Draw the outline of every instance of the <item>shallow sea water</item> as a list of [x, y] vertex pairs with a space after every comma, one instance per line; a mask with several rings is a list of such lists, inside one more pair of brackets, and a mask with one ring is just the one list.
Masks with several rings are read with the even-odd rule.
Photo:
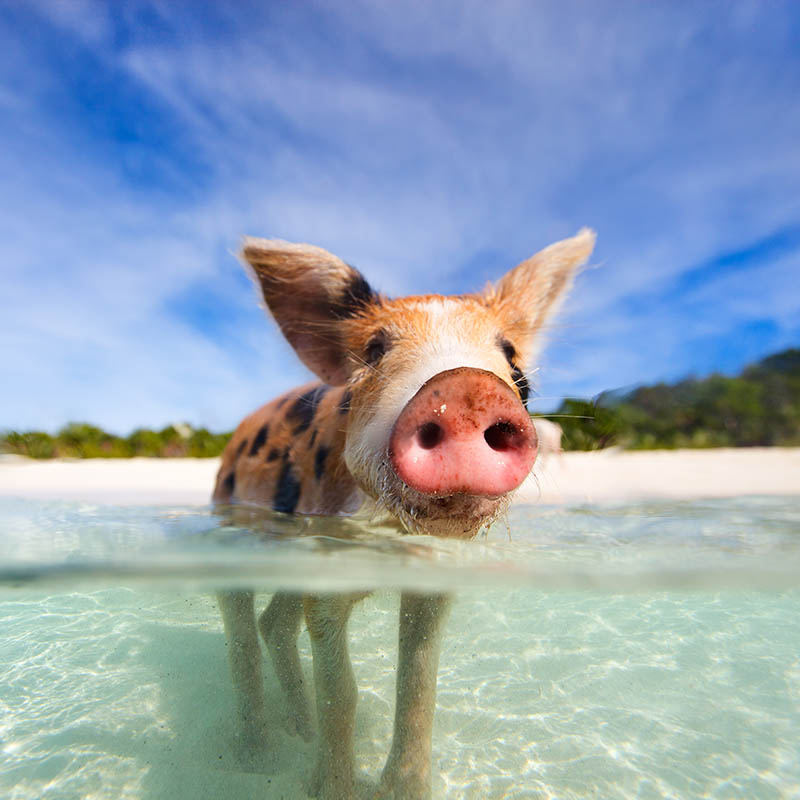
[[[276, 588], [305, 591], [378, 589], [355, 609], [350, 625], [351, 653], [360, 690], [356, 726], [356, 763], [364, 797], [379, 777], [391, 741], [398, 606], [397, 588], [450, 591], [456, 595], [442, 650], [433, 747], [434, 798], [800, 798], [800, 505], [797, 498], [756, 498], [565, 508], [517, 507], [482, 539], [467, 543], [401, 537], [340, 520], [289, 519], [254, 513], [222, 518], [207, 508], [128, 507], [0, 500], [0, 797], [16, 800], [39, 798], [214, 798], [305, 798], [314, 747], [284, 732], [287, 712], [268, 659], [263, 660], [266, 691], [275, 724], [272, 750], [262, 763], [245, 771], [234, 753], [234, 706], [222, 626], [212, 592], [219, 588], [256, 588], [261, 609]], [[300, 648], [310, 680], [310, 644], [304, 631]]]

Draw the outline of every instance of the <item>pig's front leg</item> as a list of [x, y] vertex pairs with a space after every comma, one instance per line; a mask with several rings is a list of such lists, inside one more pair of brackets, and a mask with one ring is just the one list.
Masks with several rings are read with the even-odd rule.
[[311, 792], [322, 800], [352, 800], [354, 796], [354, 730], [357, 689], [349, 656], [347, 638], [347, 623], [354, 603], [364, 595], [349, 594], [327, 594], [323, 595], [309, 595], [304, 598], [304, 610], [312, 647], [319, 733], [318, 754]]
[[437, 594], [419, 594], [404, 592], [401, 598], [397, 679], [397, 693], [394, 730], [391, 751], [382, 775], [377, 797], [388, 800], [420, 800], [431, 796], [431, 738], [435, 707], [436, 685], [442, 630], [450, 608], [450, 596]]
[[218, 593], [218, 600], [224, 624], [228, 649], [228, 654], [236, 699], [238, 730], [238, 756], [247, 761], [267, 748], [267, 727], [261, 665], [261, 654], [256, 625], [254, 602], [254, 593], [249, 591], [225, 591]]
[[297, 641], [304, 613], [302, 595], [288, 592], [278, 592], [273, 597], [268, 607], [259, 619], [259, 628], [266, 644], [277, 676], [286, 695], [290, 712], [288, 723], [290, 732], [300, 734], [305, 741], [310, 741], [313, 734], [313, 726], [310, 704], [307, 696], [303, 671], [301, 665]]

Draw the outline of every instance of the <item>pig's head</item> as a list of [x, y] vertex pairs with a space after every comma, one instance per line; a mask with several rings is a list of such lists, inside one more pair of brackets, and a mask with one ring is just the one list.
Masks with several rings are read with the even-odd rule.
[[359, 486], [383, 508], [401, 520], [408, 531], [446, 536], [470, 537], [505, 509], [512, 493], [530, 473], [537, 453], [536, 435], [526, 408], [528, 388], [523, 369], [531, 365], [542, 330], [572, 284], [573, 276], [593, 251], [594, 233], [584, 229], [576, 237], [556, 243], [520, 264], [480, 293], [450, 297], [435, 295], [389, 299], [375, 292], [359, 272], [324, 249], [274, 240], [246, 239], [243, 255], [254, 271], [266, 304], [301, 360], [328, 385], [348, 385], [350, 401], [345, 452], [345, 463]]

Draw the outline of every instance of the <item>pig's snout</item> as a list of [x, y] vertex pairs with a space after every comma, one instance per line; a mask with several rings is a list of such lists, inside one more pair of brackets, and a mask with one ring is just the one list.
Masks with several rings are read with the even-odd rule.
[[465, 367], [442, 372], [427, 381], [401, 412], [391, 432], [389, 454], [395, 473], [411, 488], [428, 495], [445, 496], [459, 493], [474, 496], [498, 497], [518, 487], [530, 472], [537, 454], [537, 437], [528, 413], [510, 386], [491, 372]]

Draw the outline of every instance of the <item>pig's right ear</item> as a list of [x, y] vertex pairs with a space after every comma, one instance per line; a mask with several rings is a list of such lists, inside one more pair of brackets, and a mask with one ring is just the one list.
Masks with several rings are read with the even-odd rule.
[[358, 271], [324, 249], [309, 245], [247, 237], [244, 242], [242, 257], [252, 269], [266, 304], [287, 339], [304, 363], [324, 382], [331, 385], [342, 385], [350, 377], [351, 365], [342, 338], [342, 321], [356, 316], [369, 304], [379, 301], [378, 296]]
[[577, 272], [589, 258], [594, 248], [595, 236], [594, 231], [584, 228], [575, 236], [551, 245], [515, 267], [484, 293], [484, 299], [497, 310], [505, 326], [504, 331], [515, 345], [524, 362], [529, 362], [535, 351], [537, 336], [561, 304], [571, 286]]

